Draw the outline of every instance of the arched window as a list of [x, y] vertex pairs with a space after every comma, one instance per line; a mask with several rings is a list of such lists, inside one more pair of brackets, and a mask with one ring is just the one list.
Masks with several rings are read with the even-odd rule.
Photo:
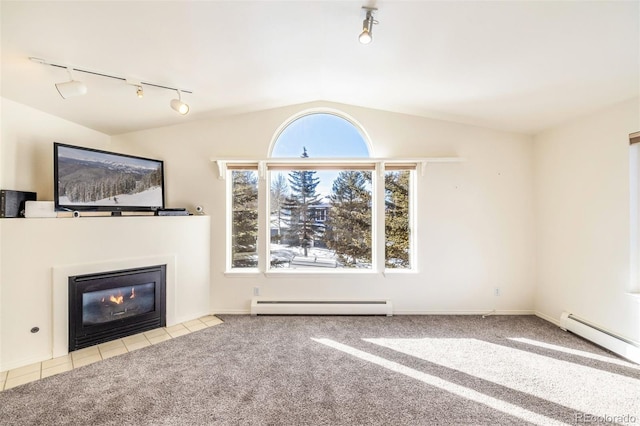
[[[230, 183], [230, 248], [228, 265], [231, 270], [285, 272], [362, 272], [386, 269], [413, 269], [412, 201], [412, 182], [417, 162], [375, 159], [367, 134], [356, 121], [335, 112], [315, 111], [301, 113], [287, 121], [275, 132], [268, 159], [254, 161], [223, 161]], [[263, 245], [257, 236], [268, 222], [268, 229], [262, 230], [268, 239]], [[384, 259], [377, 255], [376, 243], [384, 245]], [[259, 207], [260, 193], [267, 198], [264, 210]], [[375, 235], [381, 227], [384, 221], [384, 237]]]
[[300, 157], [304, 147], [311, 158], [362, 158], [371, 157], [369, 144], [363, 131], [358, 126], [347, 119], [333, 113], [320, 112], [301, 115], [288, 122], [277, 135], [272, 145], [270, 157], [277, 158]]

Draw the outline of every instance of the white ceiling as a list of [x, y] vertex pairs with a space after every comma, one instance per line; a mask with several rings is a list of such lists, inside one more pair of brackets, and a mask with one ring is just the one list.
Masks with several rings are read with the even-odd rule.
[[[111, 135], [192, 120], [321, 100], [444, 119], [531, 134], [580, 115], [638, 95], [640, 87], [640, 1], [367, 1], [105, 1], [42, 1], [1, 1], [2, 70], [2, 96]], [[34, 63], [27, 58], [34, 57], [109, 74], [191, 90], [182, 99], [191, 105], [191, 113], [182, 118], [167, 106], [176, 93], [146, 86], [143, 99], [135, 97], [135, 88], [118, 81], [75, 72], [74, 78], [88, 84], [88, 95], [62, 100], [53, 84], [69, 79], [66, 70]], [[372, 45], [362, 45], [357, 42], [366, 3], [379, 7]]]

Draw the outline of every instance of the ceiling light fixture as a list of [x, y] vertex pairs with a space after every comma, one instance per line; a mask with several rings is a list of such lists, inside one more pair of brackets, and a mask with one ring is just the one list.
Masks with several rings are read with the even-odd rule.
[[189, 111], [189, 105], [181, 101], [181, 92], [178, 88], [177, 91], [178, 95], [178, 99], [174, 99], [170, 101], [170, 105], [172, 109], [173, 109], [182, 115], [186, 115]]
[[136, 87], [136, 94], [138, 98], [143, 98], [144, 94], [144, 91], [141, 85], [142, 84], [140, 81], [129, 79], [125, 79], [126, 84], [131, 85]]
[[71, 72], [72, 68], [67, 68], [68, 74], [69, 72], [70, 81], [66, 82], [56, 83], [55, 86], [62, 98], [65, 99], [72, 97], [85, 95], [87, 92], [87, 88], [85, 84], [79, 81], [74, 80]]
[[136, 86], [136, 93], [139, 98], [144, 97], [144, 92], [143, 87], [144, 85], [178, 92], [179, 99], [172, 100], [170, 104], [172, 108], [182, 115], [188, 114], [190, 108], [187, 104], [181, 101], [181, 93], [193, 93], [192, 91], [155, 83], [143, 81], [133, 81], [127, 78], [89, 70], [69, 66], [63, 64], [50, 62], [40, 58], [30, 57], [29, 59], [34, 62], [55, 67], [67, 69], [71, 78], [69, 82], [58, 83], [55, 85], [61, 96], [65, 99], [69, 97], [83, 95], [87, 93], [87, 87], [81, 82], [73, 80], [71, 75], [71, 71], [81, 72], [107, 78], [115, 79], [123, 81], [127, 84]]
[[366, 10], [366, 16], [362, 24], [362, 31], [358, 38], [361, 44], [367, 44], [371, 43], [373, 39], [372, 34], [373, 25], [379, 22], [373, 18], [373, 12], [377, 10], [377, 8], [365, 7], [361, 8]]

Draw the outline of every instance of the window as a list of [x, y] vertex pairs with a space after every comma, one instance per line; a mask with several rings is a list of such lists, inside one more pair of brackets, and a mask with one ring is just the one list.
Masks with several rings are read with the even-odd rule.
[[[226, 167], [230, 186], [230, 253], [228, 265], [233, 270], [255, 269], [273, 271], [296, 270], [302, 272], [368, 271], [384, 269], [409, 270], [414, 269], [412, 220], [413, 177], [417, 162], [372, 159], [364, 132], [349, 120], [332, 113], [304, 114], [288, 123], [278, 134], [273, 144], [270, 159], [250, 161], [219, 161], [219, 167]], [[259, 195], [266, 198], [264, 212], [258, 208]], [[262, 223], [266, 228], [261, 232], [266, 236], [265, 245], [258, 238]], [[375, 237], [384, 229], [384, 236]]]
[[385, 267], [392, 269], [412, 269], [411, 251], [413, 234], [411, 225], [412, 221], [411, 184], [413, 180], [413, 170], [405, 167], [389, 167], [392, 169], [385, 172]]
[[229, 246], [231, 250], [230, 257], [232, 268], [258, 268], [258, 256], [257, 252], [258, 246], [258, 177], [255, 170], [231, 170], [231, 207], [231, 242]]
[[[311, 164], [304, 168], [296, 164], [289, 166], [274, 166], [270, 172], [270, 220], [271, 226], [269, 251], [271, 268], [307, 269], [312, 268], [372, 268], [372, 217], [373, 213], [372, 166], [350, 166], [333, 163], [317, 171], [318, 164]], [[302, 155], [308, 155], [304, 149]]]

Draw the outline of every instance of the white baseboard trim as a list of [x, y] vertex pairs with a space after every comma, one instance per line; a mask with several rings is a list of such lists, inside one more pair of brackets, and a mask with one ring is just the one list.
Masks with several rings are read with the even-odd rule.
[[[489, 310], [477, 310], [433, 311], [394, 311], [392, 315], [537, 315], [536, 311], [532, 310]], [[231, 315], [250, 315], [250, 310], [242, 309], [214, 309], [212, 315], [222, 315], [226, 314]]]
[[52, 358], [50, 355], [48, 356], [37, 356], [16, 360], [12, 362], [4, 363], [0, 366], [0, 372], [3, 372], [33, 364], [41, 362], [46, 361]]
[[393, 314], [396, 315], [484, 315], [488, 316], [493, 315], [533, 315], [535, 311], [531, 310], [489, 310], [472, 310], [438, 311], [394, 311]]
[[232, 315], [250, 315], [250, 311], [247, 309], [214, 309], [213, 312], [209, 315], [225, 315], [223, 314]]
[[206, 316], [213, 315], [208, 313], [210, 311], [203, 311], [195, 314], [191, 314], [188, 316], [176, 317], [174, 321], [171, 323], [167, 322], [166, 327], [170, 327], [179, 324], [198, 319]]
[[548, 315], [538, 311], [535, 311], [535, 315], [540, 318], [553, 324], [559, 327], [560, 326], [560, 322], [559, 319], [554, 318]]
[[557, 319], [538, 311], [534, 314], [542, 319], [551, 323], [563, 330], [570, 332], [587, 340], [620, 356], [637, 364], [640, 364], [640, 342], [618, 335], [599, 326], [580, 319], [574, 320], [569, 319], [574, 317], [567, 312], [563, 312], [561, 318]]

